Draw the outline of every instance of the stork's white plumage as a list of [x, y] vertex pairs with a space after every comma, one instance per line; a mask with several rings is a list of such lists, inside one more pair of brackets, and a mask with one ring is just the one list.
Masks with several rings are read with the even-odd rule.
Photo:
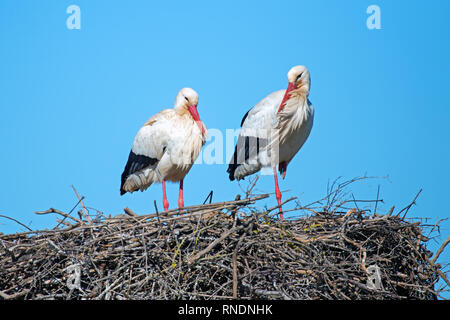
[[168, 210], [168, 203], [165, 190], [165, 181], [180, 182], [179, 207], [183, 207], [183, 181], [199, 154], [205, 142], [206, 128], [201, 121], [197, 109], [198, 95], [192, 88], [183, 88], [178, 92], [173, 109], [165, 109], [150, 118], [138, 132], [136, 136], [126, 165], [121, 177], [121, 184], [120, 191], [121, 195], [139, 190], [144, 191], [153, 183], [162, 182], [163, 186], [163, 203], [165, 210]]
[[289, 84], [287, 89], [274, 92], [262, 100], [244, 115], [241, 124], [242, 129], [239, 136], [233, 157], [230, 162], [227, 172], [231, 181], [240, 179], [257, 172], [264, 167], [272, 167], [275, 175], [275, 192], [279, 207], [280, 215], [282, 219], [281, 195], [278, 185], [276, 166], [278, 165], [280, 173], [285, 178], [287, 167], [289, 163], [308, 138], [313, 125], [314, 109], [308, 98], [310, 87], [310, 75], [308, 69], [303, 66], [295, 66], [287, 73]]

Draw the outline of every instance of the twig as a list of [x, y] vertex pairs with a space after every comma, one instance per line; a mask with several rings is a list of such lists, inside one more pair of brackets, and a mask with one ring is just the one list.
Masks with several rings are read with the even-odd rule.
[[404, 219], [408, 212], [411, 207], [417, 203], [415, 202], [419, 196], [422, 191], [422, 189], [420, 189], [418, 193], [416, 195], [411, 203], [403, 209], [397, 214], [397, 217], [399, 217], [402, 212], [406, 210], [405, 214], [403, 215], [402, 219]]
[[4, 299], [5, 300], [13, 300], [21, 297], [25, 295], [31, 290], [28, 289], [24, 289], [26, 290], [23, 290], [13, 294], [7, 294], [1, 291], [0, 292], [0, 297]]
[[72, 188], [81, 205], [84, 212], [85, 217], [86, 217], [90, 224], [92, 224], [93, 223], [91, 218], [82, 200], [84, 199], [84, 197], [82, 198], [79, 196], [77, 191], [73, 185], [72, 184]]
[[84, 222], [61, 211], [53, 208], [51, 208], [45, 211], [35, 211], [34, 213], [38, 215], [42, 215], [52, 213], [56, 213], [68, 218], [69, 218], [81, 224], [84, 224]]
[[124, 212], [128, 215], [132, 217], [138, 217], [138, 215], [133, 211], [127, 207], [125, 209], [124, 207]]
[[377, 209], [378, 202], [379, 198], [380, 185], [378, 185], [377, 192], [377, 199], [376, 197], [377, 201], [375, 203], [374, 213], [376, 213]]
[[189, 257], [188, 262], [190, 264], [194, 263], [197, 260], [210, 251], [232, 233], [239, 229], [241, 229], [241, 227], [234, 227], [230, 229], [225, 231], [220, 237], [208, 245], [208, 247], [203, 250], [199, 252], [195, 255], [191, 257]]
[[450, 241], [450, 235], [443, 243], [434, 256], [431, 261], [434, 264]]
[[155, 212], [159, 219], [159, 217], [158, 213], [159, 213], [156, 200], [154, 200], [154, 202]]
[[212, 201], [213, 191], [212, 189], [204, 201], [203, 203], [204, 205], [207, 201], [209, 198], [209, 201], [210, 205]]
[[248, 198], [251, 194], [252, 191], [256, 184], [259, 179], [259, 175], [255, 175], [257, 176], [255, 177], [253, 182], [252, 183], [249, 188], [248, 187], [245, 193], [246, 194], [245, 198]]
[[237, 289], [238, 287], [238, 283], [237, 264], [237, 254], [240, 246], [244, 238], [244, 234], [242, 235], [241, 235], [237, 244], [233, 252], [232, 264], [233, 270], [233, 299], [237, 299], [238, 297]]
[[33, 230], [29, 228], [29, 227], [15, 219], [4, 215], [0, 215], [0, 217], [1, 217], [12, 220], [13, 221], [28, 229], [30, 231], [31, 231]]

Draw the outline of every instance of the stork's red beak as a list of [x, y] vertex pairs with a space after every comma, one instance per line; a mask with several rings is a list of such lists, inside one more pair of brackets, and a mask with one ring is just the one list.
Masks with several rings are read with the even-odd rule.
[[286, 90], [285, 94], [278, 110], [277, 113], [281, 111], [283, 108], [288, 99], [289, 99], [291, 91], [295, 89], [296, 89], [296, 84], [294, 83], [289, 82], [288, 87]]
[[202, 122], [200, 119], [200, 118], [199, 114], [197, 110], [197, 106], [195, 105], [191, 105], [193, 106], [189, 106], [188, 109], [194, 120], [196, 122], [200, 129], [203, 135], [205, 134], [204, 127]]

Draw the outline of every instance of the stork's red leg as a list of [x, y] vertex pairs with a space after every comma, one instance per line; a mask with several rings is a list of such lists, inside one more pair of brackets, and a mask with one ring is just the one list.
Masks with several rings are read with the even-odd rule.
[[278, 180], [277, 174], [276, 167], [273, 168], [274, 173], [275, 183], [275, 193], [278, 204], [279, 205], [280, 219], [283, 220], [283, 216], [281, 202], [281, 193], [279, 189]]
[[169, 207], [169, 203], [166, 196], [166, 193], [165, 180], [162, 181], [163, 193], [163, 204], [165, 211], [167, 211]]
[[287, 164], [286, 162], [282, 162], [280, 163], [279, 164], [279, 171], [283, 178], [284, 179], [285, 179], [287, 168]]
[[178, 204], [179, 208], [183, 208], [184, 207], [183, 194], [183, 179], [180, 180], [179, 189], [179, 193]]

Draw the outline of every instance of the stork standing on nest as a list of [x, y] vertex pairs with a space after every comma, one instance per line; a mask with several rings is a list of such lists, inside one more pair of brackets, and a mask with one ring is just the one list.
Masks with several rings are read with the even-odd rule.
[[165, 109], [150, 118], [138, 132], [136, 136], [124, 170], [121, 177], [120, 195], [138, 190], [144, 191], [153, 183], [162, 182], [163, 192], [163, 204], [165, 211], [170, 207], [166, 195], [165, 181], [179, 182], [179, 193], [178, 204], [179, 208], [184, 207], [183, 194], [183, 181], [198, 156], [205, 141], [207, 133], [205, 125], [201, 121], [197, 109], [198, 95], [192, 88], [183, 88], [178, 92], [173, 109]]
[[281, 90], [271, 93], [246, 113], [241, 123], [242, 128], [239, 136], [233, 157], [230, 162], [227, 172], [231, 181], [240, 179], [257, 172], [264, 167], [272, 167], [275, 179], [275, 194], [279, 206], [280, 218], [283, 219], [281, 200], [281, 193], [279, 189], [276, 166], [278, 165], [280, 174], [285, 178], [288, 164], [303, 145], [307, 139], [313, 126], [314, 109], [308, 98], [310, 89], [310, 74], [306, 66], [294, 66], [287, 74], [289, 84], [286, 90]]

